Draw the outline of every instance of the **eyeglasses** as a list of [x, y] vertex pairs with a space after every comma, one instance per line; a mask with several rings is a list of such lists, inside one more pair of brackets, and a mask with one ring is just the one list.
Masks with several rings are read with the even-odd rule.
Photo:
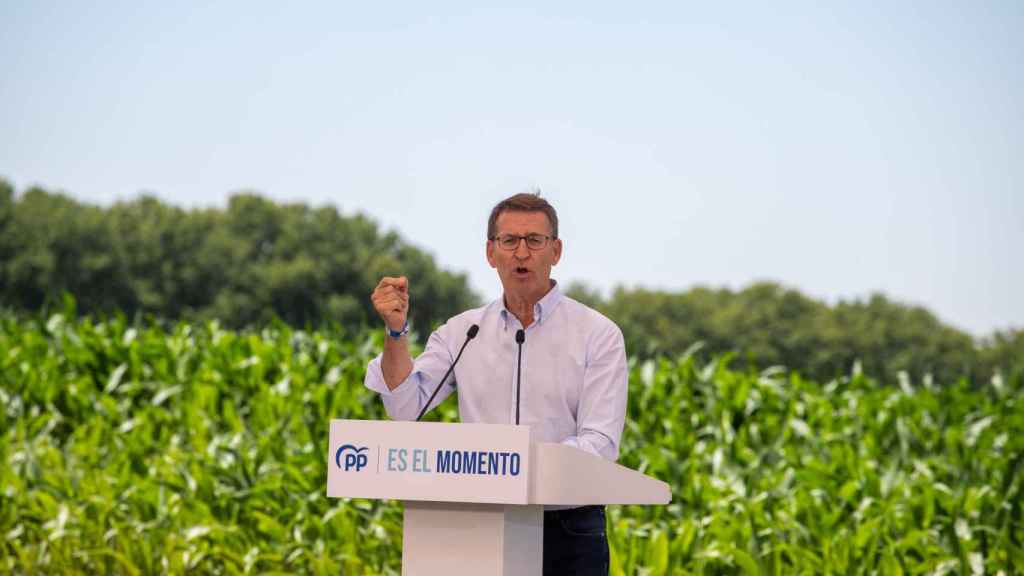
[[534, 234], [522, 235], [504, 234], [496, 236], [490, 238], [490, 240], [496, 242], [498, 246], [504, 250], [511, 251], [515, 250], [519, 245], [521, 240], [525, 240], [528, 249], [532, 251], [538, 251], [544, 249], [547, 245], [549, 240], [555, 239], [553, 237], [545, 235], [533, 233]]

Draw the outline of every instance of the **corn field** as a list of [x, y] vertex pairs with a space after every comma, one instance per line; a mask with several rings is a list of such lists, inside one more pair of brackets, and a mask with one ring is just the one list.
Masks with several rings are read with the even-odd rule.
[[[397, 503], [325, 498], [327, 425], [333, 418], [384, 418], [379, 400], [361, 386], [366, 364], [382, 345], [379, 330], [358, 339], [330, 332], [303, 332], [279, 324], [254, 332], [225, 331], [216, 324], [140, 325], [119, 318], [75, 320], [60, 314], [41, 320], [0, 320], [0, 573], [95, 574], [259, 573], [394, 574], [400, 571], [401, 509]], [[613, 574], [1024, 574], [1023, 480], [1024, 404], [1021, 381], [881, 383], [859, 373], [818, 384], [779, 368], [742, 372], [729, 369], [727, 357], [703, 366], [688, 355], [631, 365], [629, 411], [619, 462], [670, 483], [674, 501], [665, 507], [610, 507], [608, 525]], [[454, 420], [458, 409], [451, 399], [441, 408], [441, 419]]]

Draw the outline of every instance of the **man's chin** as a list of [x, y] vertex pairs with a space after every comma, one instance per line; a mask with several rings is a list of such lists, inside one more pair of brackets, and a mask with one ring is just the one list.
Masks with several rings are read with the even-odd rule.
[[539, 294], [544, 294], [550, 286], [550, 282], [540, 282], [532, 273], [525, 277], [514, 276], [507, 279], [503, 279], [502, 284], [505, 295], [509, 296], [525, 298]]

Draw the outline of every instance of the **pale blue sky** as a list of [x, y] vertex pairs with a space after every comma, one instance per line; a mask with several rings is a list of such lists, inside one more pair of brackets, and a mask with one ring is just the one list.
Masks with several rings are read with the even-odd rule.
[[7, 0], [0, 5], [0, 174], [21, 189], [32, 184], [64, 190], [82, 200], [107, 203], [149, 191], [179, 205], [222, 205], [234, 190], [253, 189], [279, 200], [299, 200], [367, 213], [433, 253], [443, 266], [466, 273], [483, 296], [497, 296], [500, 286], [483, 258], [484, 226], [489, 207], [508, 194], [538, 186], [560, 211], [566, 253], [555, 276], [609, 290], [617, 284], [682, 290], [697, 284], [738, 288], [768, 278], [833, 302], [881, 291], [900, 301], [927, 305], [946, 321], [979, 334], [1024, 323], [1024, 136], [1024, 2], [678, 3], [519, 2], [508, 8], [481, 7], [479, 3], [44, 2]]

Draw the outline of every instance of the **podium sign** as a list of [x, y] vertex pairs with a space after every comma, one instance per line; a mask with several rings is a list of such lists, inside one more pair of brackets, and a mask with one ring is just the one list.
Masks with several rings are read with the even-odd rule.
[[383, 421], [331, 420], [329, 433], [327, 496], [404, 500], [402, 568], [403, 576], [436, 575], [450, 576], [467, 575], [533, 576], [542, 572], [544, 505], [623, 504], [665, 504], [672, 498], [667, 484], [578, 449], [560, 444], [533, 443], [530, 426]]
[[491, 424], [462, 424], [455, 426], [446, 423], [346, 420], [332, 420], [330, 424], [327, 493], [328, 497], [352, 497], [417, 501], [453, 502], [525, 505], [529, 502], [531, 433], [529, 427]]

